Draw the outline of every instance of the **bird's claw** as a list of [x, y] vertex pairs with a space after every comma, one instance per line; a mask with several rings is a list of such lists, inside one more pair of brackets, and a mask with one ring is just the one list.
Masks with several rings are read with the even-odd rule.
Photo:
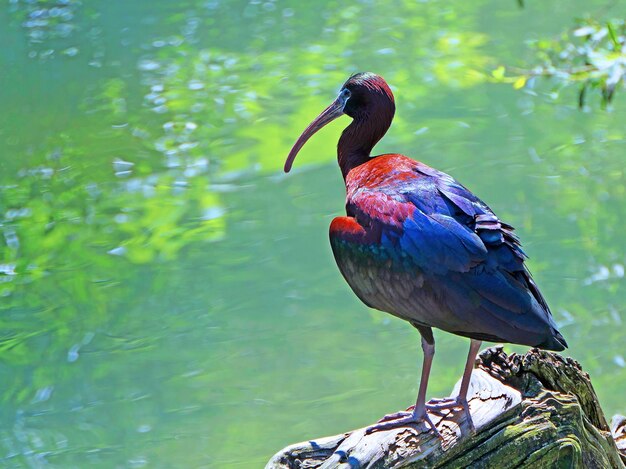
[[388, 414], [382, 417], [377, 423], [382, 423], [397, 420], [399, 419], [408, 417], [412, 415], [412, 412], [404, 411], [399, 411], [399, 412]]
[[408, 417], [412, 415], [415, 407], [415, 405], [410, 405], [405, 411], [401, 411], [389, 414], [387, 414], [380, 419], [377, 423], [381, 423], [402, 418]]
[[426, 408], [430, 411], [439, 415], [441, 415], [443, 410], [453, 409], [458, 408], [463, 409], [469, 415], [469, 407], [467, 402], [465, 399], [451, 398], [444, 398], [442, 399], [432, 399], [426, 404]]
[[445, 397], [443, 398], [431, 398], [429, 402], [425, 405], [430, 405], [431, 403], [438, 404], [443, 404], [457, 402], [458, 398], [450, 397]]
[[386, 415], [375, 424], [366, 428], [365, 433], [370, 434], [377, 431], [383, 431], [395, 428], [414, 426], [423, 423], [433, 431], [439, 439], [444, 439], [430, 418], [427, 412], [425, 410], [422, 415], [417, 415], [413, 412], [399, 412]]
[[426, 405], [427, 410], [437, 415], [442, 416], [444, 415], [444, 410], [453, 409], [462, 409], [466, 415], [469, 428], [472, 433], [475, 432], [475, 427], [471, 415], [468, 400], [457, 397], [455, 398], [432, 399]]

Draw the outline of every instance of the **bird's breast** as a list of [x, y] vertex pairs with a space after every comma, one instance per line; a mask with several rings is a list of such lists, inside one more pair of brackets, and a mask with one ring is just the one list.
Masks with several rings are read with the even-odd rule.
[[[424, 276], [409, 259], [391, 252], [382, 245], [378, 243], [366, 241], [367, 231], [361, 227], [361, 231], [352, 224], [357, 222], [334, 221], [331, 227], [330, 239], [334, 256], [341, 273], [357, 296], [367, 305], [373, 308], [388, 312], [405, 319], [415, 315], [415, 299], [417, 290], [422, 289]], [[351, 229], [340, 232], [335, 231], [346, 222]]]

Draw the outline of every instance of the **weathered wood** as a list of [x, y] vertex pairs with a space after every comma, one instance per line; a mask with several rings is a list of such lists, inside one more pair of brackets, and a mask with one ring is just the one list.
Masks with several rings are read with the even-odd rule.
[[611, 430], [612, 434], [623, 461], [626, 465], [626, 417], [621, 415], [615, 415], [612, 420], [611, 426]]
[[[478, 358], [468, 395], [470, 413], [477, 432], [472, 432], [462, 410], [446, 410], [443, 415], [430, 414], [443, 438], [439, 439], [423, 425], [398, 428], [368, 434], [365, 429], [357, 429], [338, 436], [315, 439], [290, 446], [277, 453], [267, 464], [266, 469], [345, 468], [502, 468], [625, 468], [620, 456], [626, 460], [626, 419], [616, 417], [609, 428], [588, 376], [574, 360], [549, 352], [533, 350], [524, 355], [506, 355], [500, 346], [484, 350]], [[459, 391], [456, 385], [453, 396]]]

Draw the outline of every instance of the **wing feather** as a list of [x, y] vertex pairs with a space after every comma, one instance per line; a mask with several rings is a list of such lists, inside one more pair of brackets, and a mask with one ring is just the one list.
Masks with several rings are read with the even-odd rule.
[[348, 198], [348, 212], [356, 217], [361, 224], [380, 234], [379, 242], [390, 252], [395, 253], [396, 257], [407, 256], [424, 272], [439, 275], [454, 272], [471, 274], [466, 283], [477, 296], [500, 308], [519, 313], [529, 308], [532, 301], [528, 294], [529, 291], [536, 302], [549, 311], [546, 303], [533, 281], [524, 264], [526, 257], [512, 226], [502, 222], [486, 204], [450, 176], [416, 161], [410, 174], [403, 172], [400, 187], [384, 181], [370, 187], [361, 187]]

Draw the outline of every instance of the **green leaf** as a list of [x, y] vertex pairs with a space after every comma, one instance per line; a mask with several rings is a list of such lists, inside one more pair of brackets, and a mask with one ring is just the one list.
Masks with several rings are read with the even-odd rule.
[[504, 77], [505, 71], [505, 67], [503, 66], [499, 66], [499, 67], [492, 71], [492, 76], [497, 79], [501, 81]]
[[613, 27], [613, 26], [610, 21], [608, 22], [607, 23], [607, 28], [612, 41], [616, 49], [619, 50], [620, 48], [620, 44], [617, 38], [617, 36]]
[[527, 79], [527, 77], [523, 76], [521, 76], [514, 82], [513, 87], [515, 90], [520, 89], [524, 87], [526, 83]]

